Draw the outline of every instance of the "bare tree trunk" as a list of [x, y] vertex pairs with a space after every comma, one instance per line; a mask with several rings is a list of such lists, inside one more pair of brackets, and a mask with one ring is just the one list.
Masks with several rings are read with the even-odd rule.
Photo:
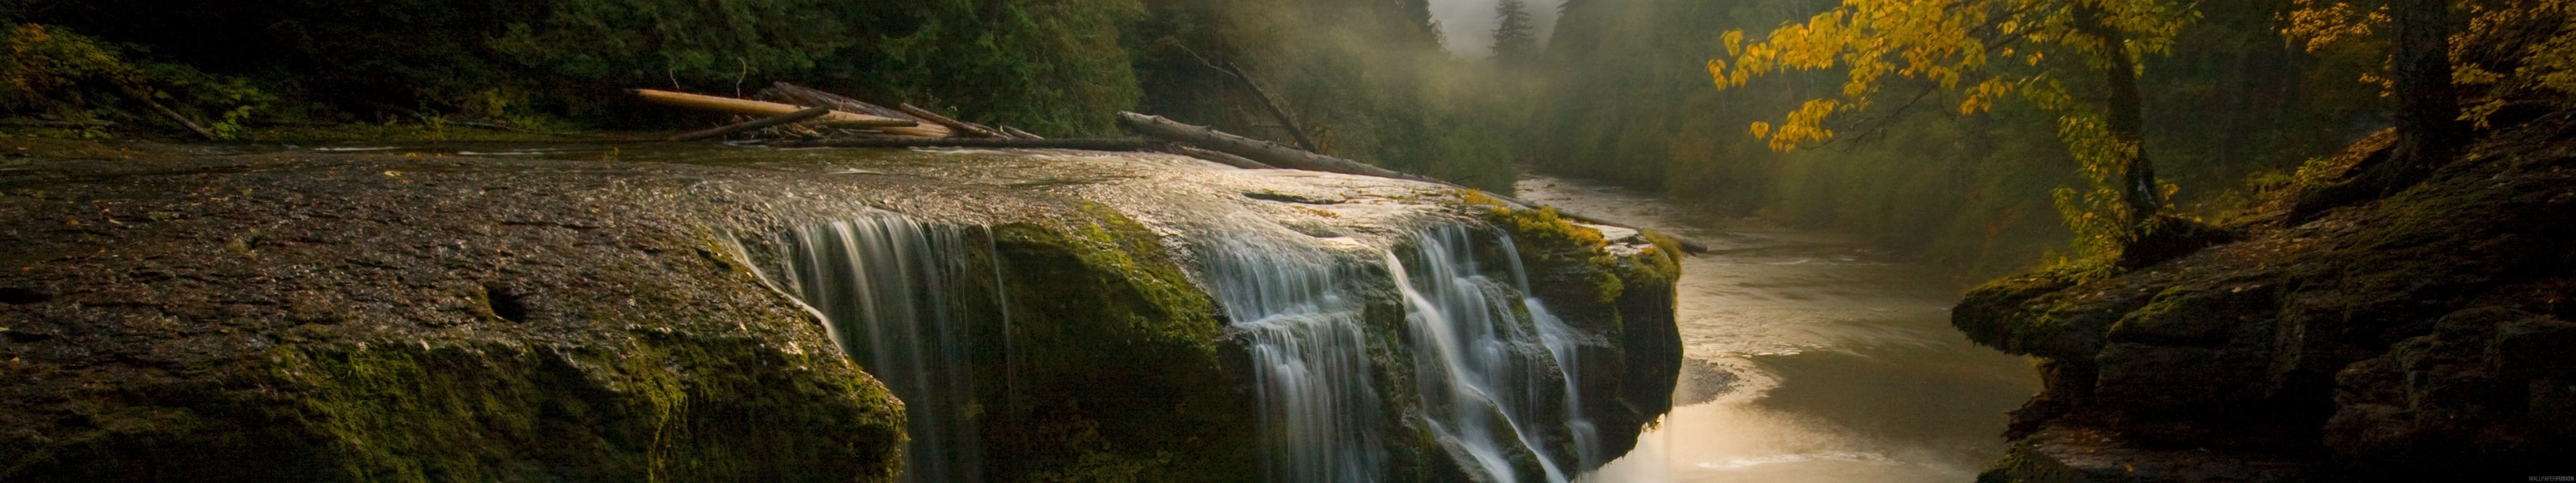
[[[802, 110], [807, 106], [743, 99], [644, 89], [629, 89], [631, 93], [646, 101], [660, 104], [755, 116], [774, 116]], [[891, 127], [875, 128], [881, 131], [895, 134], [932, 137], [946, 137], [952, 134], [948, 127], [936, 125], [919, 125], [907, 127]], [[827, 121], [856, 120], [880, 120], [889, 118], [834, 110], [817, 119]]]
[[668, 141], [685, 141], [722, 136], [734, 133], [791, 123], [817, 117], [833, 111], [827, 107], [817, 106], [789, 113], [752, 120], [673, 136]]
[[1119, 121], [1131, 130], [1150, 137], [1187, 143], [1213, 150], [1241, 156], [1267, 165], [1295, 169], [1352, 174], [1447, 184], [1440, 180], [1395, 171], [1346, 159], [1328, 156], [1277, 144], [1273, 142], [1238, 136], [1208, 127], [1183, 124], [1160, 117], [1121, 111]]
[[1252, 79], [1250, 75], [1230, 61], [1226, 61], [1222, 70], [1235, 78], [1261, 101], [1268, 110], [1292, 136], [1299, 146], [1310, 152], [1322, 152], [1317, 146], [1305, 133], [1301, 125], [1297, 124], [1290, 114], [1280, 106], [1278, 101]]
[[2079, 6], [2074, 9], [2074, 26], [2078, 31], [2099, 41], [2105, 58], [2103, 74], [2106, 82], [2105, 121], [2113, 139], [2134, 149], [2132, 155], [2117, 162], [2120, 199], [2129, 212], [2125, 222], [2130, 240], [2140, 240], [2153, 225], [2162, 208], [2163, 200], [2143, 138], [2142, 98], [2137, 83], [2134, 59], [2129, 56], [2125, 44], [2125, 36], [2102, 18], [2102, 12], [2091, 6]]
[[2448, 52], [2450, 2], [2446, 0], [2392, 0], [2389, 6], [2394, 22], [2393, 84], [2396, 102], [2394, 122], [2400, 137], [2398, 148], [2391, 167], [2401, 171], [2376, 181], [2383, 194], [2412, 184], [2459, 155], [2469, 133], [2458, 119], [2460, 113]]
[[2345, 182], [2307, 191], [2294, 204], [2289, 215], [2293, 221], [2310, 220], [2327, 210], [2394, 194], [2428, 178], [2435, 170], [2460, 156], [2470, 136], [2466, 126], [2457, 119], [2460, 113], [2448, 56], [2449, 4], [2447, 0], [2389, 0], [2388, 8], [2393, 18], [2392, 39], [2393, 88], [2396, 105], [2392, 116], [2398, 138], [2385, 155], [2368, 158], [2355, 165]]
[[1244, 169], [1274, 169], [1271, 166], [1239, 156], [1175, 143], [1170, 150], [1174, 153]]
[[898, 109], [914, 117], [947, 127], [952, 130], [971, 134], [977, 137], [1009, 139], [1013, 137], [982, 126], [953, 119], [907, 103], [898, 105]]

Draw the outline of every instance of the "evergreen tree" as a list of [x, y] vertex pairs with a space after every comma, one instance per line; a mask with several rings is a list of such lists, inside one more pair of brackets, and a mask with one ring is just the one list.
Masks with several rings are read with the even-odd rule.
[[1519, 65], [1535, 57], [1538, 48], [1535, 30], [1525, 3], [1521, 0], [1502, 0], [1496, 7], [1498, 25], [1493, 36], [1492, 50], [1495, 61], [1503, 65]]

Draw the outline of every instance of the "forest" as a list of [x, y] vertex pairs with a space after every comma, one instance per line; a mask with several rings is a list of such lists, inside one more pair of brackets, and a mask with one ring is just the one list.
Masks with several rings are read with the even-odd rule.
[[[168, 2], [11, 2], [0, 10], [14, 56], [0, 108], [23, 115], [168, 124], [125, 98], [149, 96], [227, 136], [259, 137], [257, 127], [329, 123], [431, 126], [465, 118], [541, 130], [638, 128], [672, 124], [674, 116], [615, 95], [629, 86], [727, 94], [787, 80], [877, 100], [950, 108], [966, 118], [1054, 135], [1115, 134], [1109, 113], [1137, 109], [1473, 186], [1506, 191], [1521, 168], [1610, 181], [1731, 213], [1849, 233], [1983, 276], [2093, 251], [2069, 226], [2091, 208], [2058, 201], [2057, 188], [2093, 189], [2056, 125], [2068, 108], [1980, 90], [2008, 84], [1965, 85], [1906, 63], [1860, 83], [1859, 64], [1779, 65], [1776, 74], [1733, 79], [1717, 69], [1748, 41], [1853, 11], [1904, 7], [1915, 2], [1796, 1], [1572, 0], [1561, 5], [1545, 40], [1522, 2], [1502, 2], [1485, 58], [1460, 58], [1445, 47], [1423, 1], [1039, 0], [859, 4], [810, 0], [703, 3], [644, 0], [564, 0], [499, 4], [421, 0], [348, 5], [291, 0]], [[2389, 124], [2387, 42], [2369, 32], [2389, 28], [2377, 5], [2299, 0], [2213, 3], [2134, 2], [2105, 7], [2157, 23], [2131, 25], [2140, 131], [2161, 183], [2171, 183], [2171, 214], [2220, 219], [2299, 175], [2301, 165]], [[2545, 1], [2462, 1], [2461, 27], [2514, 30], [2512, 42], [2472, 46], [2473, 29], [2455, 39], [2469, 89], [2558, 91], [2563, 4]], [[2076, 105], [2103, 94], [2089, 76], [2050, 75], [2100, 58], [2028, 48], [2018, 61], [1979, 68], [1968, 81], [2050, 82]], [[1804, 127], [1824, 135], [1762, 139], [1746, 127], [1809, 114], [1807, 101], [1826, 97], [1843, 102]], [[1995, 42], [1999, 34], [1983, 31], [1956, 42]], [[2010, 45], [1975, 55], [2013, 58]]]

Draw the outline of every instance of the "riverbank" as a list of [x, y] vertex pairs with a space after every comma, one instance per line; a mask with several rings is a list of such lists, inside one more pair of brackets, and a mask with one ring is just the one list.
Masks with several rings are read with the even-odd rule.
[[2066, 482], [2519, 481], [2574, 472], [2565, 456], [2576, 443], [2576, 367], [2563, 352], [2576, 344], [2576, 263], [2568, 247], [2576, 243], [2576, 117], [2562, 112], [2525, 112], [2482, 132], [2467, 154], [2405, 191], [2310, 215], [2291, 211], [2303, 191], [2344, 183], [2359, 166], [2388, 158], [2393, 133], [2382, 133], [2315, 168], [2316, 179], [2271, 193], [2267, 204], [2226, 227], [2238, 240], [2132, 272], [2088, 280], [2045, 271], [2000, 280], [1972, 291], [1956, 310], [1954, 324], [1980, 344], [2042, 359], [2047, 389], [2014, 413], [2014, 451], [1979, 480], [1994, 482]]

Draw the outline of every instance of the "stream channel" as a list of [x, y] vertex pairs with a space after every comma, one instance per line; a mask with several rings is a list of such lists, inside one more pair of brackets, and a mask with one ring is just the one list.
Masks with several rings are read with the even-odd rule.
[[1966, 283], [1950, 273], [1836, 238], [1685, 209], [1639, 193], [1564, 179], [1528, 176], [1515, 186], [1522, 199], [1696, 238], [1710, 245], [1711, 252], [1684, 259], [1677, 309], [1686, 355], [1673, 411], [1642, 436], [1637, 449], [1582, 479], [1591, 482], [1888, 482], [1966, 482], [2004, 451], [2005, 414], [2039, 389], [2036, 375], [2020, 358], [1972, 345], [1949, 325], [1949, 310]]

